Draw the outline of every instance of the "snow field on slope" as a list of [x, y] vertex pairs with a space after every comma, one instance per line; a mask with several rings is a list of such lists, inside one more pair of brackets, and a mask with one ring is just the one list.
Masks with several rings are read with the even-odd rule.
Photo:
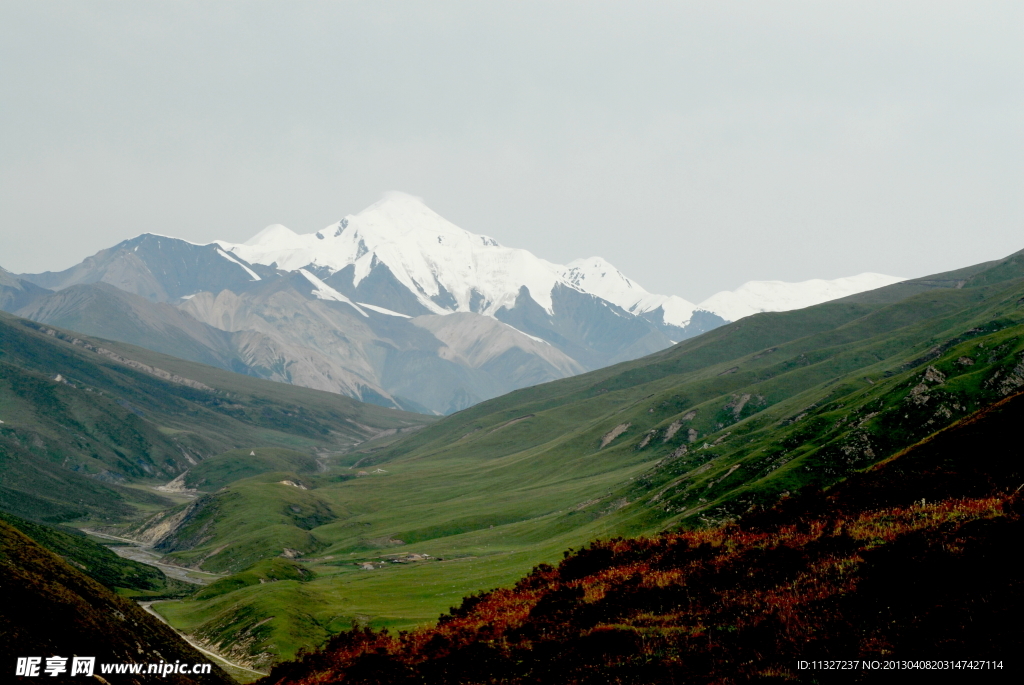
[[900, 282], [907, 279], [869, 272], [850, 277], [829, 280], [815, 279], [794, 283], [779, 281], [749, 281], [733, 291], [722, 291], [701, 302], [700, 307], [709, 310], [730, 321], [734, 321], [759, 312], [774, 312], [795, 310]]

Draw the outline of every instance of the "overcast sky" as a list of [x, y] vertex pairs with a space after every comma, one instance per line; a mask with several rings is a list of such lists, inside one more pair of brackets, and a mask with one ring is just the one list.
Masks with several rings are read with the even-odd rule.
[[62, 269], [120, 240], [150, 231], [197, 241], [244, 241], [272, 222], [308, 233], [364, 208], [390, 189], [414, 194], [457, 225], [557, 262], [600, 254], [649, 290], [698, 300], [749, 280], [833, 278], [869, 271], [915, 276], [997, 258], [1024, 247], [1024, 2], [551, 2], [89, 2], [68, 2], [0, 2], [0, 266], [19, 273]]

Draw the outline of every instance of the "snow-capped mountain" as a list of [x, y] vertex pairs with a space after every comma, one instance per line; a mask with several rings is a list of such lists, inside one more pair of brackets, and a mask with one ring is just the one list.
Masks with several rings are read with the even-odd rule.
[[684, 327], [690, 324], [695, 311], [702, 308], [680, 297], [652, 294], [630, 279], [601, 257], [591, 257], [586, 259], [575, 260], [561, 269], [561, 273], [568, 282], [579, 290], [593, 294], [615, 304], [636, 315], [650, 315], [661, 310], [661, 321], [671, 326]]
[[662, 309], [665, 324], [680, 326], [689, 324], [695, 312], [710, 312], [730, 322], [761, 312], [778, 312], [799, 309], [900, 282], [907, 279], [870, 272], [832, 280], [814, 279], [795, 283], [779, 281], [750, 281], [731, 291], [720, 291], [696, 305], [680, 297], [651, 294], [599, 256], [572, 261], [562, 272], [566, 279], [580, 290], [594, 294], [613, 303], [634, 314], [643, 315]]
[[0, 304], [22, 316], [261, 377], [340, 393], [384, 405], [446, 414], [509, 391], [643, 356], [751, 313], [801, 307], [900, 280], [873, 274], [828, 282], [750, 283], [696, 305], [678, 296], [651, 294], [598, 256], [561, 266], [457, 227], [411, 196], [392, 192], [373, 205], [315, 233], [300, 235], [281, 225], [271, 225], [241, 245], [220, 241], [205, 245], [147, 233], [102, 251], [64, 272], [16, 276], [0, 272]]
[[316, 233], [300, 235], [281, 225], [271, 225], [242, 245], [218, 241], [218, 246], [250, 263], [288, 270], [304, 269], [317, 271], [327, 282], [358, 293], [360, 284], [376, 272], [385, 271], [409, 293], [418, 306], [405, 314], [471, 312], [494, 316], [503, 309], [512, 309], [523, 287], [548, 314], [554, 314], [552, 292], [558, 284], [601, 298], [632, 314], [682, 329], [690, 324], [695, 310], [714, 314], [730, 322], [754, 313], [796, 309], [905, 280], [901, 278], [869, 273], [827, 281], [818, 279], [797, 283], [752, 280], [734, 291], [721, 291], [697, 305], [679, 296], [652, 294], [601, 257], [578, 259], [565, 266], [548, 262], [523, 249], [504, 247], [492, 238], [467, 232], [432, 211], [418, 198], [400, 193], [388, 193], [381, 201]]
[[304, 268], [334, 274], [351, 266], [351, 278], [345, 285], [358, 290], [360, 284], [384, 266], [426, 312], [440, 315], [457, 312], [473, 312], [492, 316], [502, 308], [513, 308], [522, 287], [526, 287], [532, 299], [551, 315], [553, 306], [551, 293], [557, 283], [570, 285], [561, 274], [563, 268], [535, 256], [526, 250], [502, 246], [493, 239], [461, 229], [429, 209], [420, 199], [400, 193], [389, 193], [383, 199], [356, 215], [347, 217], [316, 233], [300, 235], [281, 225], [269, 226], [244, 244], [217, 243], [225, 250], [253, 264], [261, 264], [285, 270]]
[[676, 341], [723, 323], [718, 317], [685, 330], [635, 316], [610, 302], [574, 287], [562, 276], [563, 267], [458, 228], [412, 197], [393, 193], [366, 210], [314, 234], [299, 235], [282, 226], [269, 227], [242, 246], [219, 241], [206, 245], [146, 233], [101, 252], [62, 272], [21, 276], [29, 292], [2, 285], [9, 309], [29, 318], [262, 377], [345, 394], [373, 403], [445, 414], [515, 389], [560, 378], [664, 349]]
[[903, 278], [868, 272], [855, 276], [830, 280], [815, 279], [793, 283], [778, 281], [750, 281], [731, 291], [722, 291], [701, 302], [700, 307], [717, 314], [726, 320], [735, 321], [759, 312], [775, 312], [799, 309], [882, 287], [907, 280]]

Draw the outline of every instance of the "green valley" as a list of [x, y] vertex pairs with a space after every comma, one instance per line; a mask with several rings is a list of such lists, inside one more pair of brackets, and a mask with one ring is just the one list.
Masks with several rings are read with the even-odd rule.
[[[221, 488], [156, 518], [139, 530], [172, 558], [211, 570], [241, 572], [215, 592], [155, 607], [175, 626], [248, 663], [266, 667], [355, 624], [403, 629], [429, 622], [468, 594], [517, 581], [536, 564], [560, 559], [564, 551], [595, 539], [715, 525], [807, 486], [824, 486], [891, 456], [940, 429], [1024, 387], [1024, 253], [1002, 261], [909, 282], [799, 311], [753, 315], [646, 358], [518, 391], [469, 408], [402, 439], [386, 436], [341, 455], [323, 472], [311, 473], [304, 462], [260, 456], [262, 473], [252, 475], [227, 463], [210, 482]], [[266, 576], [259, 565], [272, 558], [292, 559], [307, 574]]]

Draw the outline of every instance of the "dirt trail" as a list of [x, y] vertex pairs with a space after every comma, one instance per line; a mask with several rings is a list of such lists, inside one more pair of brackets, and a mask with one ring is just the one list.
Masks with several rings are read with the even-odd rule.
[[181, 638], [198, 651], [213, 659], [222, 667], [227, 666], [231, 669], [235, 669], [265, 677], [268, 673], [259, 671], [240, 665], [229, 660], [217, 653], [211, 651], [200, 646], [183, 633], [177, 630], [166, 621], [164, 617], [154, 610], [152, 606], [155, 602], [138, 602], [139, 606], [165, 624], [172, 628]]
[[[102, 538], [127, 543], [128, 545], [112, 545], [107, 547], [123, 558], [126, 558], [159, 568], [168, 576], [191, 584], [202, 585], [208, 584], [220, 574], [207, 574], [213, 578], [203, 578], [189, 575], [193, 570], [160, 562], [160, 555], [135, 540], [83, 529], [87, 534]], [[175, 631], [181, 638], [198, 651], [211, 658], [234, 677], [241, 678], [245, 683], [253, 679], [248, 674], [254, 674], [261, 677], [268, 674], [235, 663], [216, 653], [202, 647], [167, 622], [164, 617], [151, 608], [155, 601], [138, 601], [139, 606]]]

